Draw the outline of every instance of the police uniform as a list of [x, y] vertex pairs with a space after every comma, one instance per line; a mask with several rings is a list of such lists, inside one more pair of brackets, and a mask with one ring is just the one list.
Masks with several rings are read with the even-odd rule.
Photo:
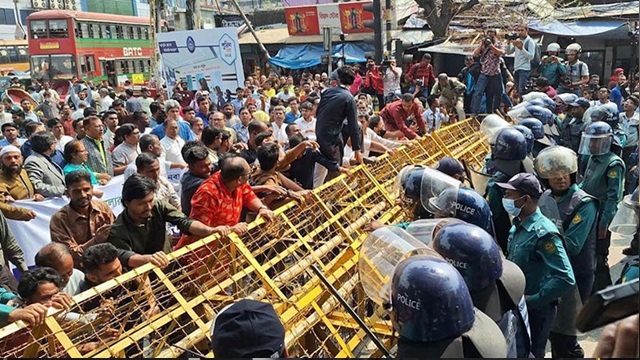
[[496, 170], [492, 179], [487, 183], [486, 198], [492, 213], [495, 234], [495, 238], [504, 253], [507, 254], [507, 243], [511, 226], [511, 221], [502, 204], [502, 199], [504, 196], [504, 192], [501, 188], [497, 186], [497, 182], [506, 182], [509, 180], [510, 176], [498, 170]]
[[[539, 201], [539, 207], [542, 213], [553, 222], [564, 236], [564, 245], [570, 260], [573, 269], [576, 282], [576, 286], [563, 296], [558, 307], [558, 315], [549, 338], [552, 344], [552, 351], [553, 357], [580, 357], [585, 356], [577, 342], [578, 333], [574, 324], [582, 303], [586, 301], [591, 293], [594, 279], [596, 259], [595, 249], [597, 238], [596, 226], [598, 201], [579, 188], [576, 184], [572, 184], [566, 193], [556, 199], [550, 190], [545, 191]], [[583, 356], [576, 355], [581, 351]]]
[[514, 224], [509, 232], [508, 260], [512, 261], [520, 267], [525, 275], [526, 281], [525, 295], [528, 308], [532, 342], [532, 353], [537, 357], [544, 357], [547, 338], [555, 319], [557, 300], [575, 284], [574, 274], [557, 227], [537, 209], [522, 222], [519, 217], [514, 218]]
[[566, 118], [560, 125], [560, 134], [557, 140], [558, 144], [569, 148], [576, 152], [577, 152], [580, 144], [582, 133], [587, 125], [584, 121], [573, 116]]
[[[616, 212], [618, 204], [622, 199], [623, 193], [623, 179], [625, 172], [625, 166], [621, 158], [612, 152], [601, 155], [591, 155], [588, 160], [580, 188], [586, 192], [599, 200], [598, 210], [600, 217], [598, 222], [596, 235], [600, 229], [607, 229], [613, 218]], [[602, 289], [612, 284], [607, 261], [611, 239], [611, 235], [608, 231], [605, 239], [599, 239], [596, 243], [596, 248], [597, 258], [594, 291]]]

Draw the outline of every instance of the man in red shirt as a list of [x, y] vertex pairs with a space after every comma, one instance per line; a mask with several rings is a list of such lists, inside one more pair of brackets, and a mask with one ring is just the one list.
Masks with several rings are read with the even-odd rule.
[[383, 75], [379, 72], [379, 67], [375, 65], [375, 61], [372, 57], [368, 57], [366, 67], [367, 65], [367, 71], [365, 77], [364, 84], [364, 88], [371, 88], [375, 91], [375, 95], [378, 99], [379, 108], [382, 109], [384, 105], [384, 88]]
[[[246, 233], [248, 224], [239, 222], [242, 209], [245, 207], [250, 211], [256, 212], [259, 216], [270, 222], [274, 220], [274, 214], [253, 192], [248, 182], [251, 172], [249, 165], [245, 159], [234, 154], [220, 158], [220, 171], [215, 173], [202, 183], [191, 199], [192, 207], [190, 217], [212, 227], [228, 226], [230, 231], [240, 234]], [[199, 237], [191, 235], [183, 235], [175, 246], [175, 250], [197, 241]]]
[[430, 87], [435, 84], [436, 81], [434, 71], [431, 62], [431, 54], [424, 54], [420, 62], [416, 64], [412, 65], [405, 77], [412, 85], [408, 92], [418, 97], [428, 98], [430, 91]]
[[[404, 94], [401, 100], [394, 101], [386, 106], [379, 114], [380, 118], [383, 119], [385, 127], [387, 131], [394, 131], [399, 130], [403, 133], [405, 137], [411, 140], [426, 133], [426, 124], [420, 113], [420, 110], [418, 104], [416, 104], [414, 96], [410, 94]], [[418, 133], [410, 128], [413, 125], [417, 125]]]

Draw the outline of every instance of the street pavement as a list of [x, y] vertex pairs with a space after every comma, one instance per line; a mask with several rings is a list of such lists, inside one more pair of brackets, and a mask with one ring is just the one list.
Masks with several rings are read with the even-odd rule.
[[[624, 238], [614, 235], [610, 249], [609, 263], [610, 265], [612, 281], [615, 283], [620, 277], [622, 268], [625, 265], [620, 261], [627, 257], [621, 253], [623, 249], [629, 246], [631, 238]], [[591, 358], [595, 349], [602, 329], [600, 328], [579, 336], [578, 340], [584, 350], [585, 356], [587, 358]], [[551, 358], [550, 346], [551, 345], [547, 344], [547, 352], [546, 357]]]

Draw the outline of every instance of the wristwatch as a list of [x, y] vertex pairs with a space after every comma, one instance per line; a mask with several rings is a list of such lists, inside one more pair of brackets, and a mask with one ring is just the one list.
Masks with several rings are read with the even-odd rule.
[[264, 209], [268, 209], [266, 210], [270, 209], [265, 205], [264, 204], [260, 206], [258, 210], [258, 211]]

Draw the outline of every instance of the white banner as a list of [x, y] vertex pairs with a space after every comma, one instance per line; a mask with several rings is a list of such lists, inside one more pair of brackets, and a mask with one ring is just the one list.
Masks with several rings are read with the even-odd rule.
[[[34, 259], [36, 254], [40, 249], [51, 241], [49, 227], [50, 220], [54, 213], [69, 203], [69, 199], [65, 197], [60, 197], [38, 202], [31, 200], [18, 200], [13, 205], [33, 210], [36, 214], [36, 218], [29, 221], [19, 221], [7, 219], [8, 224], [10, 229], [24, 253], [26, 264], [31, 267], [35, 265]], [[93, 198], [107, 203], [116, 217], [124, 210], [121, 201], [122, 188], [124, 183], [124, 176], [120, 175], [114, 177], [106, 186], [97, 186], [94, 188], [104, 191], [103, 197], [99, 199]], [[167, 174], [168, 179], [177, 189], [183, 170], [184, 169], [171, 169]]]

